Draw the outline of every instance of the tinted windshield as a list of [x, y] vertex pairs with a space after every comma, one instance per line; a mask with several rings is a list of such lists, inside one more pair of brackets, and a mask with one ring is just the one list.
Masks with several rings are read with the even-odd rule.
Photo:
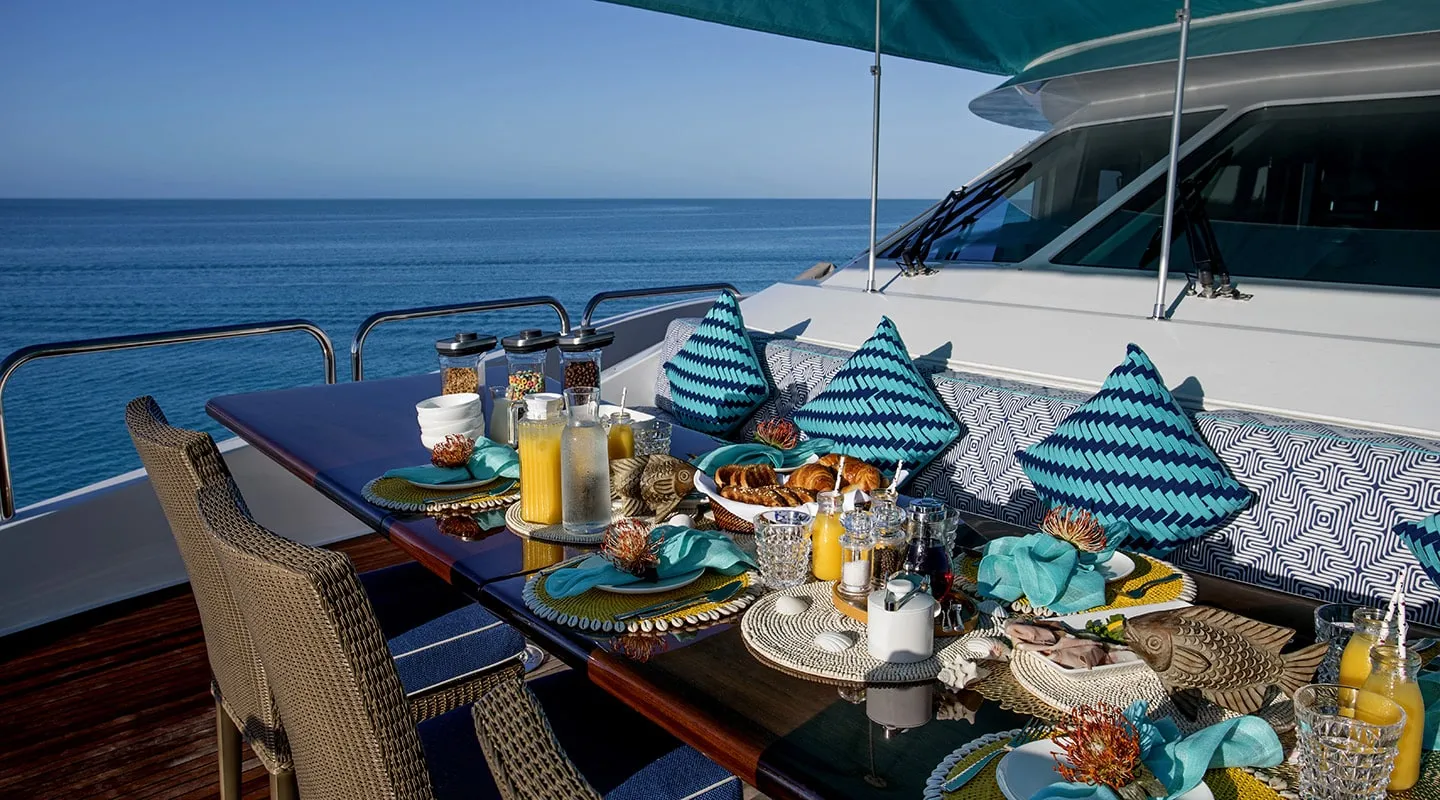
[[[961, 260], [966, 261], [1009, 262], [1022, 261], [1110, 197], [1167, 154], [1171, 117], [1155, 117], [1077, 128], [1055, 135], [1000, 172], [1013, 182], [995, 198], [961, 215], [970, 222], [953, 227], [930, 244], [927, 261]], [[1187, 138], [1217, 116], [1218, 111], [1187, 113], [1181, 135]], [[879, 253], [883, 258], [899, 258], [900, 244]], [[983, 192], [985, 181], [969, 187], [970, 192]], [[1017, 166], [1028, 166], [1017, 180], [1012, 171]]]
[[[1440, 160], [1434, 153], [1440, 130], [1440, 98], [1428, 97], [1264, 108], [1242, 116], [1181, 162], [1181, 184], [1196, 200], [1193, 204], [1210, 222], [1218, 252], [1232, 275], [1396, 286], [1440, 288], [1440, 220], [1434, 195], [1440, 183]], [[1158, 267], [1153, 246], [1165, 195], [1163, 178], [1147, 186], [1121, 208], [1060, 254], [1057, 263], [1152, 270]], [[1172, 253], [1172, 269], [1189, 271], [1192, 265], [1184, 224], [1175, 226], [1179, 235]]]

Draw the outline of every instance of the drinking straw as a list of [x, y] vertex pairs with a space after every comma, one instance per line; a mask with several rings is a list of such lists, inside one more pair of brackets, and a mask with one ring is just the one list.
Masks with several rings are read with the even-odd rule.
[[1406, 602], [1403, 586], [1397, 590], [1399, 598], [1398, 603], [1398, 654], [1402, 664], [1406, 657], [1406, 641], [1408, 630], [1406, 610], [1405, 607]]
[[839, 461], [836, 475], [837, 475], [833, 492], [839, 492], [846, 460], [846, 456], [842, 455]]
[[895, 487], [898, 481], [899, 477], [904, 465], [904, 459], [899, 459], [897, 463], [892, 479], [891, 488]]
[[622, 394], [620, 404], [620, 408], [619, 413], [623, 415], [625, 411], [626, 399], [628, 391], [628, 387], [622, 387]]
[[1382, 621], [1387, 625], [1392, 622], [1399, 601], [1403, 593], [1403, 576], [1397, 576], [1397, 583], [1390, 596], [1388, 604]]

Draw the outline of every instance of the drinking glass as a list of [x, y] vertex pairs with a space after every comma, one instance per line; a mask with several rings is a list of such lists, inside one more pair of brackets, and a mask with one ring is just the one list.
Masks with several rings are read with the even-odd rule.
[[1315, 680], [1319, 683], [1337, 683], [1341, 659], [1346, 646], [1355, 630], [1353, 619], [1354, 612], [1363, 606], [1343, 603], [1332, 603], [1318, 607], [1314, 613], [1315, 639], [1317, 643], [1326, 643], [1330, 646], [1327, 654], [1317, 671]]
[[672, 423], [660, 420], [648, 420], [634, 425], [635, 456], [662, 454], [669, 454]]
[[755, 517], [757, 555], [763, 582], [772, 589], [785, 589], [803, 584], [809, 579], [811, 562], [811, 549], [810, 532], [812, 517], [806, 512], [790, 509], [778, 509], [763, 512]]
[[1303, 687], [1294, 694], [1300, 768], [1299, 795], [1309, 800], [1384, 800], [1405, 723], [1405, 712], [1396, 702], [1375, 693], [1333, 684], [1316, 684]]

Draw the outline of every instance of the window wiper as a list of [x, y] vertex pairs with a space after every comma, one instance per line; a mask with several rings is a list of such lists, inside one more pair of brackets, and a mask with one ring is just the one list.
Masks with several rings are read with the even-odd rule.
[[[1189, 292], [1204, 298], [1223, 297], [1247, 301], [1252, 295], [1241, 293], [1231, 284], [1231, 278], [1206, 208], [1205, 190], [1222, 169], [1233, 162], [1233, 150], [1227, 149], [1189, 179], [1181, 182], [1176, 202], [1175, 215], [1177, 224], [1172, 229], [1172, 242], [1183, 233], [1197, 274], [1187, 273]], [[1155, 230], [1141, 258], [1142, 265], [1158, 258], [1163, 230], [1163, 224]]]
[[949, 193], [940, 203], [929, 217], [887, 252], [885, 257], [896, 258], [905, 276], [932, 274], [937, 271], [926, 265], [925, 261], [935, 243], [958, 230], [972, 226], [997, 198], [1001, 197], [1015, 185], [1032, 167], [1032, 163], [1024, 162], [1005, 169], [978, 185], [960, 188]]

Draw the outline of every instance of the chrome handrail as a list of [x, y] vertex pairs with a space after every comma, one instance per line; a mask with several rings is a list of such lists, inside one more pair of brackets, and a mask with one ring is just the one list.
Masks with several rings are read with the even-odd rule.
[[561, 333], [570, 333], [570, 321], [568, 313], [558, 300], [549, 296], [531, 296], [499, 300], [384, 311], [372, 315], [361, 323], [352, 341], [351, 349], [352, 381], [363, 381], [363, 345], [371, 330], [384, 322], [443, 316], [466, 313], [501, 310], [537, 306], [547, 306], [556, 311], [561, 323]]
[[705, 292], [719, 290], [728, 291], [738, 297], [743, 293], [731, 284], [721, 282], [719, 283], [693, 284], [614, 291], [601, 292], [593, 296], [586, 305], [582, 318], [581, 327], [590, 326], [593, 314], [600, 304], [611, 300]]
[[19, 367], [31, 361], [80, 354], [133, 349], [172, 344], [228, 339], [287, 332], [304, 331], [314, 337], [321, 346], [325, 362], [325, 382], [332, 384], [336, 382], [336, 361], [333, 346], [329, 338], [320, 327], [304, 319], [288, 319], [277, 321], [128, 335], [32, 345], [15, 350], [0, 363], [0, 523], [16, 516], [14, 492], [8, 460], [8, 445], [4, 422], [3, 393], [9, 378]]

